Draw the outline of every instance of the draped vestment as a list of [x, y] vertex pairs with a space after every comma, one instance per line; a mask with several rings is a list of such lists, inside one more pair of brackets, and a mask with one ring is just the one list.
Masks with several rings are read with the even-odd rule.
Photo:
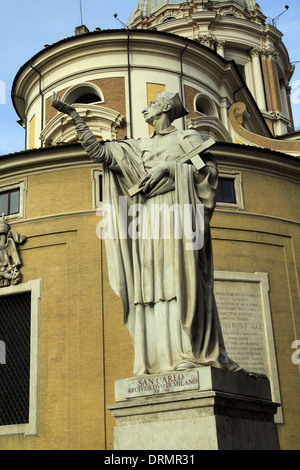
[[[113, 217], [114, 237], [107, 235], [105, 239], [110, 285], [122, 301], [124, 312], [124, 321], [133, 339], [135, 355], [134, 374], [138, 375], [165, 372], [182, 368], [205, 365], [238, 369], [238, 365], [229, 359], [226, 353], [213, 291], [213, 258], [209, 223], [213, 213], [218, 179], [216, 162], [209, 154], [205, 160], [205, 169], [198, 172], [192, 164], [178, 162], [185, 153], [181, 144], [185, 138], [194, 148], [204, 141], [196, 131], [179, 131], [172, 126], [159, 134], [154, 134], [144, 139], [107, 142], [103, 147], [78, 120], [76, 129], [80, 131], [83, 146], [94, 160], [103, 162], [104, 186], [104, 204], [111, 204], [114, 208]], [[131, 198], [128, 192], [147, 171], [162, 161], [172, 162], [172, 173], [163, 177], [148, 194], [141, 193]], [[191, 233], [196, 234], [198, 229], [198, 240], [191, 241]], [[201, 206], [203, 212], [197, 212]]]

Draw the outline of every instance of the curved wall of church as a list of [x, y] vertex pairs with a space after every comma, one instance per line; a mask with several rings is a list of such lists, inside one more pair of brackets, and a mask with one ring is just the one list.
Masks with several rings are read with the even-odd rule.
[[[34, 69], [29, 64], [25, 64], [17, 75], [13, 88], [14, 104], [27, 129], [27, 148], [38, 148], [42, 145], [47, 146], [62, 142], [74, 142], [77, 136], [71, 132], [72, 125], [70, 119], [58, 115], [51, 106], [51, 96], [55, 90], [62, 98], [74, 89], [82, 87], [84, 93], [89, 86], [99, 93], [101, 101], [89, 104], [75, 104], [84, 116], [92, 122], [94, 131], [98, 138], [109, 139], [131, 137], [138, 138], [148, 135], [149, 129], [141, 115], [141, 111], [148, 103], [153, 89], [164, 89], [178, 92], [184, 99], [187, 87], [194, 88], [211, 102], [215, 110], [215, 116], [230, 135], [230, 127], [228, 123], [227, 108], [234, 99], [233, 93], [241, 87], [241, 79], [233, 63], [227, 63], [223, 58], [200, 44], [173, 35], [155, 32], [131, 31], [128, 42], [126, 31], [107, 31], [83, 35], [66, 40], [49, 47], [32, 58]], [[249, 94], [247, 100], [253, 119], [248, 122], [249, 129], [256, 133], [258, 128], [263, 135], [268, 135]], [[186, 124], [180, 119], [176, 125], [182, 128]], [[192, 103], [192, 107], [189, 111], [194, 112], [196, 104]], [[25, 101], [16, 98], [23, 97]]]

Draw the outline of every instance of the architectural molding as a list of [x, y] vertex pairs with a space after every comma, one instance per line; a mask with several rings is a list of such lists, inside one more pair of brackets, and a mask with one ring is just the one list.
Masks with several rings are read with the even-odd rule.
[[[250, 212], [244, 211], [233, 210], [230, 208], [224, 208], [216, 206], [215, 211], [216, 214], [232, 216], [240, 215], [251, 218], [266, 220], [270, 222], [282, 223], [287, 224], [291, 224], [300, 227], [300, 222], [296, 220], [281, 218], [282, 217], [271, 216], [264, 214]], [[215, 227], [212, 223], [212, 228], [222, 228], [227, 229], [227, 227]], [[278, 233], [276, 232], [268, 232], [273, 235], [278, 235]], [[258, 228], [256, 230], [259, 232]], [[283, 236], [285, 235], [281, 235], [279, 236]]]
[[104, 96], [101, 89], [96, 85], [91, 82], [83, 82], [70, 87], [64, 94], [61, 99], [71, 105], [74, 104], [79, 97], [86, 93], [92, 93], [99, 97], [101, 103], [105, 102]]
[[[81, 117], [83, 117], [90, 128], [96, 137], [104, 140], [117, 138], [117, 129], [121, 127], [125, 119], [126, 118], [117, 111], [101, 106], [93, 104], [81, 104], [77, 103], [74, 106]], [[62, 116], [59, 112], [45, 127], [40, 136], [40, 140], [44, 142], [46, 147], [60, 143], [69, 143], [77, 140], [77, 137], [72, 120], [69, 116]]]
[[[220, 165], [225, 165], [226, 169], [245, 170], [262, 172], [267, 175], [279, 177], [299, 184], [300, 180], [298, 157], [291, 155], [284, 155], [273, 151], [269, 148], [260, 146], [253, 143], [246, 145], [237, 145], [233, 143], [219, 141], [215, 144], [213, 149], [214, 155]], [[2, 178], [11, 178], [21, 175], [25, 176], [42, 172], [49, 172], [75, 168], [79, 168], [84, 166], [94, 168], [95, 164], [90, 160], [80, 144], [76, 143], [72, 144], [52, 146], [47, 148], [30, 150], [14, 154], [14, 159], [9, 155], [1, 157], [1, 166]], [[20, 220], [16, 223], [24, 222]], [[295, 142], [299, 145], [299, 141]]]
[[228, 142], [232, 142], [232, 139], [229, 133], [218, 117], [212, 116], [202, 115], [204, 116], [194, 117], [187, 120], [187, 128], [197, 130], [201, 134], [204, 139], [207, 139], [211, 137], [218, 141]]
[[246, 111], [246, 107], [245, 103], [239, 102], [235, 102], [229, 109], [229, 120], [238, 140], [240, 140], [244, 143], [249, 145], [253, 145], [267, 149], [274, 150], [280, 152], [284, 152], [296, 156], [300, 156], [300, 141], [292, 141], [268, 138], [260, 135], [255, 134], [249, 131], [243, 127], [244, 114]]

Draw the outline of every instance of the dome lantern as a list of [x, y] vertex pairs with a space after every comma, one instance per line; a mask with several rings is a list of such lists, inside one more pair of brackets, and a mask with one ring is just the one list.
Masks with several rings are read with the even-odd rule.
[[244, 9], [249, 12], [256, 9], [258, 6], [254, 0], [236, 0], [232, 1], [228, 0], [205, 0], [201, 1], [193, 0], [139, 0], [133, 9], [128, 20], [127, 25], [128, 26], [134, 25], [136, 18], [140, 17], [145, 18], [149, 18], [156, 13], [163, 7], [184, 7], [184, 6], [199, 10], [210, 10], [211, 8], [220, 7], [224, 4], [236, 4]]

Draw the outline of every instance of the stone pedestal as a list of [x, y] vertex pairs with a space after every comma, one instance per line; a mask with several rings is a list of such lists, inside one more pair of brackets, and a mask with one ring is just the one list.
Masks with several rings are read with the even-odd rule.
[[269, 382], [267, 378], [250, 376], [240, 372], [234, 372], [209, 367], [127, 379], [116, 381], [115, 388], [115, 404], [108, 407], [116, 420], [114, 432], [114, 450], [259, 450], [279, 450], [279, 445], [277, 430], [273, 417], [277, 410], [278, 404], [272, 402]]

